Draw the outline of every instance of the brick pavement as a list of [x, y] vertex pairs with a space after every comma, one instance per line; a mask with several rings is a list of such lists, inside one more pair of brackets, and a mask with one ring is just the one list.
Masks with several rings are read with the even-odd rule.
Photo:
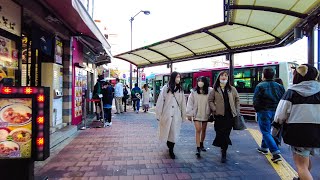
[[[114, 115], [112, 127], [106, 128], [97, 128], [89, 129], [79, 132], [77, 136], [55, 156], [51, 158], [45, 165], [36, 169], [36, 175], [44, 175], [49, 177], [49, 179], [78, 180], [158, 180], [191, 179], [244, 179], [249, 180], [264, 179], [268, 180], [272, 179], [280, 179], [265, 157], [259, 154], [255, 150], [257, 144], [251, 136], [248, 131], [233, 131], [231, 137], [233, 144], [228, 151], [228, 160], [226, 164], [220, 164], [220, 152], [218, 148], [214, 148], [211, 144], [215, 134], [212, 125], [208, 127], [205, 145], [208, 149], [207, 152], [202, 153], [202, 158], [197, 159], [195, 155], [194, 126], [189, 122], [183, 123], [180, 137], [180, 141], [176, 143], [175, 152], [177, 159], [173, 160], [169, 158], [167, 148], [165, 144], [158, 141], [157, 130], [157, 123], [153, 113], [142, 113], [136, 114], [132, 112], [127, 112], [126, 114]], [[315, 179], [320, 179], [320, 164], [315, 163], [313, 174], [314, 172]], [[284, 155], [288, 162], [292, 164], [290, 151], [284, 150], [287, 154]], [[248, 126], [257, 128], [255, 122]], [[320, 158], [315, 159], [319, 162]]]

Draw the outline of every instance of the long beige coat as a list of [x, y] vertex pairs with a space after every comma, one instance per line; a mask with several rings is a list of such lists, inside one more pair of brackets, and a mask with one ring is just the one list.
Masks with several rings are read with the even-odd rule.
[[[220, 87], [216, 90], [218, 91], [217, 93], [215, 90], [211, 91], [211, 92], [208, 99], [210, 108], [214, 115], [220, 115], [224, 116], [225, 112], [224, 104], [224, 100], [221, 88]], [[229, 102], [231, 107], [233, 117], [234, 117], [240, 114], [240, 110], [239, 95], [235, 87], [231, 86], [231, 91], [228, 91]]]
[[198, 104], [200, 103], [204, 103], [206, 104], [204, 112], [205, 112], [204, 115], [203, 119], [197, 119], [195, 120], [202, 121], [208, 121], [209, 116], [211, 112], [210, 109], [208, 99], [210, 92], [214, 89], [210, 87], [209, 86], [208, 93], [206, 96], [206, 101], [204, 102], [200, 102], [200, 100], [199, 96], [203, 96], [201, 95], [199, 95], [196, 90], [192, 90], [189, 96], [187, 104], [186, 115], [194, 118], [198, 116], [197, 115], [199, 111], [203, 112], [203, 110], [199, 110], [198, 107], [199, 107]]
[[142, 105], [149, 105], [150, 97], [150, 91], [149, 88], [147, 92], [145, 89], [142, 89]]
[[[180, 132], [182, 120], [186, 120], [186, 102], [183, 91], [178, 91], [174, 93], [175, 97], [176, 97], [177, 101], [175, 99], [172, 93], [171, 92], [167, 93], [168, 88], [166, 84], [162, 89], [158, 98], [156, 106], [156, 116], [159, 121], [159, 140], [164, 141], [177, 142]], [[179, 106], [177, 103], [178, 100]]]

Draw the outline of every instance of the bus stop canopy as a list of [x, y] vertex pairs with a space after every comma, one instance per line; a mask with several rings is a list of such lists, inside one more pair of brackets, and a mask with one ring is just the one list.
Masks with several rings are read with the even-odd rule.
[[191, 60], [222, 55], [232, 53], [237, 53], [270, 48], [282, 46], [293, 41], [293, 32], [295, 27], [303, 28], [309, 23], [314, 21], [318, 22], [319, 12], [320, 0], [287, 0], [283, 1], [275, 0], [224, 0], [224, 22], [201, 28], [181, 35], [130, 51], [116, 55], [113, 57], [127, 61], [135, 65], [139, 68], [161, 65]]

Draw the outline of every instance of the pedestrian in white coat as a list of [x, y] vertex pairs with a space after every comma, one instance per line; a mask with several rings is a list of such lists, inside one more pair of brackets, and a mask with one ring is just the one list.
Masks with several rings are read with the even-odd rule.
[[147, 84], [144, 84], [142, 91], [142, 105], [145, 113], [146, 112], [149, 110], [150, 96], [150, 91]]
[[188, 99], [187, 106], [186, 115], [187, 113], [188, 120], [193, 121], [195, 126], [196, 131], [195, 136], [197, 148], [197, 152], [196, 153], [197, 157], [200, 157], [200, 152], [202, 151], [206, 151], [203, 144], [204, 140], [205, 140], [207, 124], [210, 114], [211, 113], [208, 101], [209, 94], [212, 90], [206, 77], [202, 76], [197, 79], [197, 85], [191, 92]]
[[170, 79], [168, 84], [163, 87], [159, 95], [156, 106], [156, 115], [159, 122], [159, 138], [163, 141], [167, 141], [167, 145], [169, 149], [169, 154], [172, 159], [175, 159], [175, 155], [173, 151], [175, 143], [178, 139], [180, 132], [182, 120], [186, 120], [186, 103], [180, 80], [181, 75], [177, 72], [171, 72]]

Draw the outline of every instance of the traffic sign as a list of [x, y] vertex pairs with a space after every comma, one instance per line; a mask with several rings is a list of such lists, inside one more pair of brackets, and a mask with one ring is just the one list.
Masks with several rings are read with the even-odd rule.
[[145, 81], [146, 79], [145, 73], [142, 73], [141, 77], [142, 81]]

